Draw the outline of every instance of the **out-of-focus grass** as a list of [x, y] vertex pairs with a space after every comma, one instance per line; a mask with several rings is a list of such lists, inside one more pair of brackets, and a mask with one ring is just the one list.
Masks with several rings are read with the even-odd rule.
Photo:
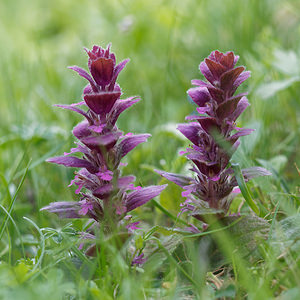
[[[67, 151], [72, 145], [71, 129], [81, 119], [74, 114], [51, 106], [56, 103], [70, 103], [79, 101], [85, 82], [65, 67], [75, 64], [85, 67], [86, 57], [82, 48], [98, 44], [104, 46], [110, 42], [119, 60], [129, 57], [131, 61], [120, 76], [119, 82], [126, 96], [140, 95], [143, 100], [121, 116], [118, 126], [126, 132], [150, 132], [153, 136], [147, 144], [140, 146], [130, 155], [125, 172], [136, 174], [139, 184], [158, 183], [161, 179], [151, 171], [152, 167], [183, 173], [185, 160], [178, 158], [178, 151], [187, 144], [175, 131], [175, 123], [184, 122], [184, 117], [194, 109], [186, 95], [191, 79], [199, 78], [198, 65], [214, 48], [223, 51], [234, 50], [241, 58], [240, 62], [253, 72], [244, 89], [250, 91], [249, 100], [251, 105], [237, 124], [256, 128], [256, 132], [244, 139], [235, 159], [243, 165], [264, 164], [275, 169], [273, 179], [258, 179], [249, 185], [256, 198], [270, 203], [271, 216], [278, 204], [278, 220], [296, 213], [300, 203], [289, 195], [299, 193], [297, 186], [299, 179], [295, 163], [300, 167], [299, 155], [299, 102], [300, 51], [298, 38], [300, 27], [300, 4], [296, 1], [259, 0], [193, 1], [136, 1], [56, 0], [52, 1], [26, 0], [0, 1], [0, 172], [7, 183], [0, 182], [0, 204], [7, 207], [14, 194], [29, 161], [31, 165], [11, 215], [25, 241], [26, 257], [40, 257], [38, 235], [22, 217], [27, 216], [41, 227], [61, 227], [63, 222], [55, 217], [38, 212], [41, 207], [53, 201], [71, 200], [76, 197], [72, 188], [65, 187], [73, 177], [73, 171], [43, 163], [47, 157]], [[170, 259], [162, 269], [158, 267], [137, 276], [129, 273], [121, 260], [114, 264], [111, 271], [104, 271], [102, 290], [73, 270], [68, 279], [55, 267], [61, 257], [57, 256], [43, 264], [43, 270], [29, 282], [24, 279], [30, 271], [29, 262], [16, 262], [22, 257], [21, 244], [17, 233], [10, 220], [1, 243], [0, 276], [7, 278], [0, 289], [0, 295], [7, 299], [23, 296], [32, 299], [39, 296], [39, 291], [56, 289], [57, 295], [47, 296], [58, 300], [65, 291], [82, 299], [89, 289], [90, 298], [110, 299], [116, 290], [121, 291], [123, 299], [139, 299], [155, 293], [157, 298], [165, 296], [179, 298], [181, 285], [176, 266]], [[270, 297], [285, 289], [290, 293], [287, 299], [292, 299], [299, 276], [296, 266], [300, 261], [291, 254], [278, 261], [268, 245], [263, 244], [264, 261], [255, 266], [233, 266], [236, 278], [231, 281], [244, 292], [251, 294], [253, 299], [260, 299], [264, 292]], [[161, 203], [175, 214], [179, 211], [180, 191], [171, 185], [161, 198]], [[150, 205], [139, 211], [139, 216], [152, 226], [156, 222], [167, 225], [172, 222]], [[206, 278], [206, 267], [200, 265], [191, 272], [200, 283], [202, 299], [211, 297], [215, 294], [203, 283], [216, 281]], [[203, 258], [192, 245], [187, 262], [196, 266]], [[234, 245], [217, 239], [229, 252]], [[113, 278], [114, 274], [119, 274], [120, 287]], [[4, 211], [0, 211], [0, 223], [4, 217]], [[263, 290], [256, 295], [257, 284]], [[138, 283], [145, 288], [134, 289]]]

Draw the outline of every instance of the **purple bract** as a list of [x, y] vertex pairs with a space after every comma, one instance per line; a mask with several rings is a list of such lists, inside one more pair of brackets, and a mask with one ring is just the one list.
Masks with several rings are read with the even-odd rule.
[[[187, 211], [196, 218], [202, 219], [201, 215], [212, 213], [223, 214], [227, 212], [231, 201], [233, 188], [237, 186], [237, 181], [229, 162], [232, 155], [239, 145], [239, 137], [250, 134], [253, 130], [245, 128], [237, 128], [235, 122], [240, 115], [249, 105], [246, 97], [247, 93], [242, 93], [235, 95], [237, 89], [251, 74], [242, 66], [235, 67], [239, 57], [232, 52], [222, 53], [218, 51], [214, 51], [200, 64], [199, 69], [208, 81], [192, 80], [192, 84], [197, 86], [188, 90], [188, 94], [197, 106], [198, 115], [189, 116], [185, 119], [194, 121], [186, 124], [179, 124], [177, 129], [187, 138], [191, 141], [192, 145], [184, 152], [186, 156], [193, 164], [192, 170], [195, 174], [194, 178], [162, 171], [157, 171], [159, 174], [183, 188], [182, 196], [187, 198], [182, 205], [182, 212]], [[242, 170], [246, 181], [256, 176], [271, 175], [268, 171], [260, 167], [254, 167]]]

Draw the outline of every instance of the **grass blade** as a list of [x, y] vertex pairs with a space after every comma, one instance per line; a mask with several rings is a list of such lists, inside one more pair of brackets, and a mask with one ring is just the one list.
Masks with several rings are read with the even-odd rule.
[[12, 199], [11, 200], [8, 210], [8, 214], [6, 214], [2, 223], [0, 227], [0, 240], [1, 240], [5, 229], [8, 221], [8, 215], [11, 215], [11, 213], [13, 209], [16, 199], [17, 196], [23, 184], [27, 174], [29, 168], [30, 162], [29, 162], [24, 173], [20, 183]]
[[250, 207], [256, 214], [256, 215], [260, 216], [260, 211], [258, 207], [253, 200], [251, 196], [251, 194], [246, 184], [240, 167], [238, 163], [232, 163], [232, 167], [234, 171], [235, 176], [239, 187], [243, 196]]

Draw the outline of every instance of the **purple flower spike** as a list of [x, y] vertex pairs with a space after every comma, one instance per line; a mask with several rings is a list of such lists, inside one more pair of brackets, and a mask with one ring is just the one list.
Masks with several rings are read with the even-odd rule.
[[[70, 167], [80, 168], [71, 182], [70, 186], [74, 184], [76, 188], [75, 193], [80, 195], [80, 200], [76, 202], [60, 202], [52, 203], [42, 209], [54, 213], [63, 218], [91, 218], [106, 228], [113, 226], [120, 226], [124, 225], [123, 219], [129, 211], [141, 206], [160, 194], [166, 186], [135, 187], [132, 183], [136, 180], [134, 176], [122, 176], [120, 166], [125, 165], [119, 161], [141, 143], [146, 142], [151, 134], [125, 134], [118, 129], [116, 125], [117, 120], [121, 113], [141, 99], [137, 97], [130, 97], [126, 99], [121, 99], [121, 89], [116, 82], [118, 76], [129, 60], [127, 59], [117, 64], [115, 54], [110, 51], [110, 44], [106, 49], [96, 46], [86, 51], [88, 55], [88, 66], [90, 73], [76, 66], [69, 67], [89, 82], [83, 90], [83, 102], [67, 105], [57, 105], [62, 108], [74, 111], [84, 116], [85, 120], [74, 127], [73, 134], [77, 139], [76, 148], [72, 148], [70, 152], [62, 156], [50, 158], [46, 161]], [[131, 232], [135, 227], [136, 223], [132, 223]], [[143, 261], [142, 256], [136, 261]]]
[[133, 259], [131, 264], [134, 265], [140, 265], [144, 264], [147, 260], [148, 259], [144, 258], [144, 253], [141, 254], [136, 256], [135, 255], [134, 259]]
[[[196, 174], [193, 178], [162, 171], [156, 171], [162, 176], [183, 188], [182, 196], [188, 198], [182, 205], [181, 212], [189, 211], [191, 215], [199, 219], [208, 209], [212, 210], [216, 213], [227, 213], [232, 197], [231, 193], [238, 184], [229, 163], [231, 156], [240, 144], [238, 138], [249, 134], [254, 130], [246, 128], [237, 128], [235, 122], [238, 117], [249, 105], [246, 93], [234, 95], [237, 88], [250, 76], [250, 72], [245, 70], [243, 66], [235, 66], [239, 58], [232, 52], [222, 53], [218, 51], [214, 51], [200, 64], [199, 68], [207, 81], [197, 80], [192, 80], [192, 84], [197, 86], [188, 90], [188, 94], [197, 106], [198, 115], [189, 116], [185, 119], [195, 121], [185, 124], [179, 124], [177, 129], [193, 144], [182, 153], [193, 163], [192, 171]], [[241, 170], [246, 181], [254, 177], [270, 175], [268, 171], [259, 167]]]

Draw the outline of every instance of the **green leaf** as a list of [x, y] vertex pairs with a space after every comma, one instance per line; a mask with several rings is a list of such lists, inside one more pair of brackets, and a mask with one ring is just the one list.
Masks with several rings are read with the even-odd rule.
[[30, 162], [29, 162], [21, 180], [21, 181], [13, 197], [10, 202], [8, 210], [8, 214], [6, 214], [2, 223], [0, 227], [0, 241], [2, 237], [8, 221], [8, 219], [12, 212], [17, 196], [23, 184], [29, 168]]
[[[231, 236], [235, 241], [235, 245], [237, 245], [238, 249], [244, 253], [245, 255], [251, 252], [257, 248], [259, 239], [267, 240], [268, 234], [270, 228], [270, 224], [266, 220], [261, 218], [257, 216], [247, 215], [242, 218], [240, 222], [238, 222], [232, 226], [227, 229]], [[235, 216], [228, 216], [221, 220], [227, 225], [230, 225], [241, 217]]]
[[135, 247], [138, 249], [142, 249], [144, 244], [144, 241], [141, 235], [137, 235], [135, 239]]
[[225, 288], [221, 288], [221, 289], [216, 291], [215, 294], [215, 298], [220, 299], [218, 298], [225, 297], [235, 298], [236, 294], [235, 286], [233, 285], [229, 285]]
[[257, 159], [258, 162], [267, 169], [272, 169], [278, 172], [280, 172], [286, 165], [288, 160], [286, 156], [282, 155], [279, 155], [274, 157], [269, 160]]
[[275, 228], [272, 235], [271, 240], [273, 244], [276, 249], [283, 253], [288, 250], [294, 253], [299, 257], [300, 249], [300, 230], [299, 232], [300, 224], [300, 213], [296, 214], [296, 215], [288, 217], [276, 223]]
[[261, 87], [260, 85], [256, 91], [256, 95], [261, 98], [263, 99], [267, 99], [272, 97], [278, 92], [288, 88], [289, 87], [294, 83], [300, 81], [300, 77], [298, 76], [294, 76], [294, 77], [287, 79], [278, 81], [274, 81], [269, 83], [262, 84]]
[[259, 217], [260, 213], [260, 212], [258, 207], [253, 200], [251, 196], [251, 194], [244, 180], [241, 169], [238, 163], [232, 163], [232, 167], [234, 171], [235, 176], [239, 187], [243, 196], [250, 207]]
[[290, 50], [289, 51], [285, 51], [277, 49], [274, 53], [275, 59], [273, 63], [274, 67], [275, 67], [280, 71], [288, 75], [295, 75], [299, 74], [299, 70], [300, 63], [299, 59], [294, 51]]

